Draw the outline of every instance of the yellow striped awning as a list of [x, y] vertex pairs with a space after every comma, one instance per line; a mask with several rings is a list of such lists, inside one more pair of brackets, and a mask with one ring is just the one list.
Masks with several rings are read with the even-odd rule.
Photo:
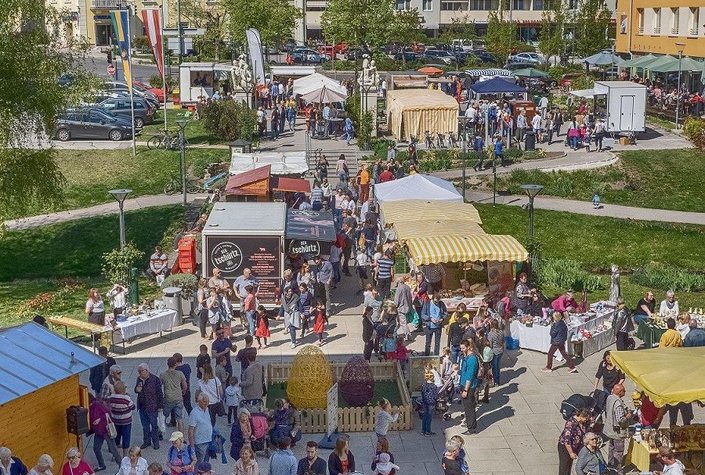
[[482, 221], [477, 210], [473, 205], [459, 202], [436, 201], [420, 200], [404, 200], [402, 201], [391, 201], [380, 203], [381, 215], [385, 226], [390, 226], [398, 222], [405, 221], [440, 220], [467, 221], [482, 224]]
[[486, 261], [503, 261], [516, 262], [528, 260], [528, 252], [514, 237], [507, 235], [491, 235], [487, 234], [471, 235], [463, 235], [449, 234], [430, 237], [411, 238], [405, 242], [410, 256], [416, 265], [420, 265], [453, 262]]
[[414, 238], [429, 237], [434, 237], [440, 234], [457, 234], [461, 235], [476, 234], [485, 234], [479, 223], [465, 220], [442, 220], [428, 219], [430, 220], [406, 221], [398, 221], [392, 226], [397, 240], [401, 242]]

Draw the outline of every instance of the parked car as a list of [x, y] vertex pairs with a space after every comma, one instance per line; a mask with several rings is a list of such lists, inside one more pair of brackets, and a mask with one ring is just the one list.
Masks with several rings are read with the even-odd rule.
[[293, 50], [292, 54], [292, 58], [294, 63], [307, 64], [309, 63], [318, 64], [325, 62], [327, 60], [325, 56], [312, 49], [306, 48], [298, 48]]
[[528, 52], [518, 53], [510, 57], [510, 63], [526, 63], [534, 65], [543, 63], [544, 59], [541, 55], [537, 53]]
[[64, 114], [60, 115], [56, 123], [54, 135], [58, 140], [65, 141], [72, 139], [91, 139], [104, 140], [109, 139], [115, 141], [132, 138], [132, 129], [130, 121], [114, 115], [99, 108], [80, 108], [78, 109], [69, 109]]
[[425, 59], [437, 63], [442, 63], [448, 65], [455, 64], [456, 60], [455, 56], [446, 51], [428, 49], [424, 52], [423, 57]]
[[[132, 113], [130, 103], [130, 98], [113, 98], [104, 100], [97, 106], [108, 111], [117, 116], [124, 117], [129, 121]], [[138, 98], [134, 98], [133, 102], [134, 106], [134, 119], [135, 127], [141, 128], [146, 124], [151, 124], [153, 121], [154, 109], [150, 108], [145, 100]]]
[[498, 61], [496, 57], [490, 53], [486, 51], [482, 50], [477, 50], [473, 51], [473, 56], [476, 56], [480, 63], [490, 63], [494, 64], [498, 63]]
[[397, 52], [397, 53], [393, 55], [393, 59], [396, 60], [401, 60], [403, 59], [408, 62], [409, 61], [415, 61], [419, 59], [419, 55], [415, 53], [412, 51], [404, 51], [402, 52]]
[[[134, 84], [138, 87], [142, 89], [153, 94], [157, 98], [158, 102], [163, 104], [164, 100], [164, 90], [159, 87], [152, 87], [151, 85], [137, 81], [134, 81]], [[167, 86], [167, 93], [169, 92]]]
[[361, 59], [362, 59], [364, 52], [359, 48], [348, 48], [345, 53], [345, 59], [349, 61], [355, 61]]
[[570, 89], [572, 85], [573, 81], [585, 75], [583, 74], [585, 73], [578, 72], [574, 73], [567, 73], [561, 76], [559, 83], [560, 87], [563, 88]]
[[[134, 95], [144, 99], [150, 103], [155, 108], [159, 109], [160, 105], [160, 101], [155, 94], [145, 89], [134, 83], [133, 84], [133, 89]], [[105, 83], [109, 90], [118, 91], [129, 91], [127, 83], [115, 81], [109, 81]]]
[[520, 69], [533, 68], [534, 68], [538, 65], [536, 63], [516, 62], [510, 62], [505, 65], [505, 69], [507, 69], [512, 71]]

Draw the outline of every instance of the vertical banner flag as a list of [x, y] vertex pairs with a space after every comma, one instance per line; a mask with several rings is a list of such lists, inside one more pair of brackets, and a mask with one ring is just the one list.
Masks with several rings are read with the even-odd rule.
[[160, 13], [160, 9], [143, 9], [141, 13], [146, 35], [153, 53], [155, 61], [159, 71], [160, 76], [164, 76], [164, 69], [163, 46]]
[[264, 61], [263, 59], [261, 38], [257, 29], [246, 29], [246, 35], [248, 43], [249, 57], [254, 79], [256, 85], [265, 84], [264, 66], [263, 68]]
[[131, 52], [130, 45], [128, 17], [128, 11], [124, 10], [112, 10], [110, 13], [114, 34], [119, 50], [122, 63], [124, 76], [130, 92], [132, 94], [131, 62], [130, 59]]

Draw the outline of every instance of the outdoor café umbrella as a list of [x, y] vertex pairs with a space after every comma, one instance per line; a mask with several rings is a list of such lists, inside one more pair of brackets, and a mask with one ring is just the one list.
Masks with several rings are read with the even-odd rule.
[[417, 70], [417, 71], [427, 75], [432, 75], [430, 76], [443, 74], [444, 72], [443, 70], [432, 66], [426, 66]]
[[605, 52], [601, 52], [594, 55], [587, 57], [582, 61], [591, 65], [599, 66], [614, 65], [620, 65], [623, 61], [620, 57], [612, 53]]
[[324, 103], [332, 103], [345, 101], [347, 96], [336, 90], [324, 86], [321, 88], [312, 90], [300, 96], [304, 101], [323, 104]]
[[549, 74], [545, 72], [535, 68], [524, 68], [513, 71], [513, 75], [518, 77], [539, 78], [544, 78], [549, 77]]

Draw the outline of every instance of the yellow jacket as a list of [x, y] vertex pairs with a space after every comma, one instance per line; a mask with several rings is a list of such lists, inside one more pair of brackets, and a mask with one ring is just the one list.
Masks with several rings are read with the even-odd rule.
[[674, 329], [667, 329], [661, 337], [659, 341], [659, 347], [680, 347], [683, 345], [682, 338], [680, 333]]

